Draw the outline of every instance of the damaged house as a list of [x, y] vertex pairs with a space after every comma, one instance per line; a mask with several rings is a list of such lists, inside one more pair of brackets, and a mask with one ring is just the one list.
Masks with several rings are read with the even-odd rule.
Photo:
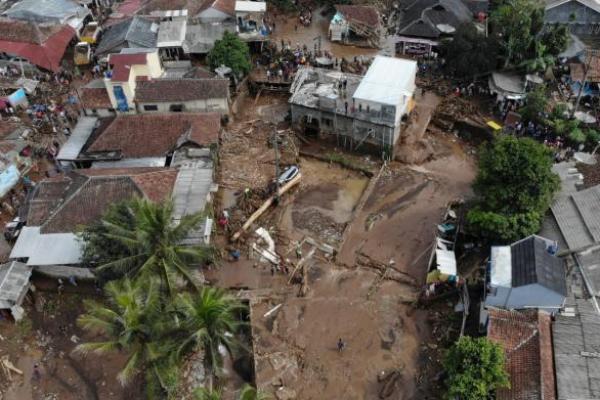
[[385, 153], [393, 152], [393, 148], [400, 138], [402, 119], [415, 107], [413, 98], [416, 87], [415, 81], [417, 66], [417, 61], [377, 56], [364, 76], [349, 74], [318, 68], [304, 67], [299, 70], [291, 87], [291, 96], [289, 102], [291, 106], [292, 123], [302, 128], [307, 133], [315, 133], [333, 138], [339, 143], [356, 150], [365, 143]]
[[331, 21], [329, 27], [329, 39], [334, 42], [349, 43], [378, 47], [381, 33], [381, 25], [379, 12], [374, 6], [358, 5], [335, 5], [336, 12]]

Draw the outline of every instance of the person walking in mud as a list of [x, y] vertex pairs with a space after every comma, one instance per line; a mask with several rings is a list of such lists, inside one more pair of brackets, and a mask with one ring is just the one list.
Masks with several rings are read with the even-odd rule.
[[340, 353], [345, 349], [346, 345], [342, 338], [339, 338], [337, 344], [338, 352], [340, 352]]

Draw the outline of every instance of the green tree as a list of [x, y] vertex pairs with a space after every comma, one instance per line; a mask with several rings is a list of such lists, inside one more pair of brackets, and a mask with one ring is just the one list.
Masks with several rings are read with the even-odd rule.
[[252, 67], [248, 45], [240, 39], [234, 34], [226, 31], [224, 34], [222, 39], [216, 41], [214, 47], [208, 54], [207, 59], [212, 69], [218, 68], [219, 66], [224, 65], [232, 69], [233, 73], [238, 77], [242, 76], [250, 72]]
[[542, 34], [540, 42], [544, 43], [547, 48], [549, 54], [555, 57], [559, 55], [563, 51], [566, 49], [570, 39], [568, 29], [565, 24], [559, 24], [561, 25], [547, 26], [546, 27], [543, 34]]
[[272, 397], [266, 393], [260, 390], [249, 384], [245, 384], [242, 388], [239, 395], [239, 400], [270, 400]]
[[210, 388], [212, 388], [212, 378], [217, 375], [224, 363], [218, 347], [223, 346], [231, 355], [240, 345], [234, 336], [239, 330], [242, 324], [240, 316], [245, 307], [241, 302], [221, 289], [210, 287], [203, 287], [198, 294], [183, 293], [178, 295], [175, 300], [175, 310], [181, 321], [181, 325], [186, 336], [180, 343], [178, 352], [183, 354], [197, 348], [203, 348], [205, 355], [205, 363], [210, 379]]
[[495, 40], [480, 33], [472, 23], [461, 25], [457, 30], [452, 40], [443, 42], [442, 52], [446, 61], [445, 68], [451, 74], [458, 77], [471, 77], [494, 70], [496, 66], [498, 50]]
[[145, 199], [135, 199], [127, 203], [126, 210], [130, 215], [116, 219], [109, 217], [102, 219], [103, 231], [87, 235], [86, 247], [96, 248], [103, 239], [106, 246], [115, 249], [128, 249], [124, 254], [112, 254], [114, 257], [95, 268], [101, 274], [107, 274], [111, 276], [126, 276], [159, 277], [163, 288], [172, 295], [179, 280], [182, 279], [196, 287], [196, 281], [191, 272], [190, 266], [212, 259], [212, 249], [201, 246], [186, 246], [181, 243], [192, 230], [198, 226], [203, 218], [203, 214], [186, 215], [177, 223], [173, 223], [173, 204], [169, 202], [158, 204]]
[[539, 10], [541, 6], [533, 0], [506, 0], [493, 11], [490, 18], [494, 34], [498, 41], [504, 58], [504, 67], [511, 65], [518, 65], [527, 58], [527, 54], [537, 32], [531, 29], [538, 29]]
[[213, 390], [203, 387], [199, 387], [194, 390], [193, 396], [194, 394], [194, 400], [221, 400], [222, 398], [221, 392], [218, 390]]
[[521, 65], [526, 68], [527, 72], [546, 72], [548, 68], [554, 66], [555, 62], [555, 56], [551, 55], [547, 50], [547, 46], [540, 41], [536, 40], [533, 45], [534, 49], [531, 58], [528, 59], [522, 62]]
[[596, 147], [599, 144], [600, 140], [600, 134], [597, 130], [591, 129], [589, 129], [586, 133], [586, 144], [592, 149]]
[[137, 374], [144, 374], [150, 398], [160, 393], [170, 393], [175, 389], [178, 371], [174, 357], [175, 343], [170, 340], [167, 333], [172, 321], [161, 312], [161, 299], [157, 285], [153, 279], [140, 284], [135, 283], [128, 279], [109, 282], [104, 288], [107, 299], [106, 305], [90, 300], [83, 300], [86, 312], [78, 318], [77, 323], [83, 329], [103, 336], [106, 340], [79, 344], [74, 351], [85, 355], [91, 352], [98, 354], [116, 351], [126, 352], [128, 356], [127, 362], [117, 377], [122, 385], [128, 385]]
[[521, 114], [525, 121], [533, 121], [538, 123], [543, 121], [543, 115], [548, 105], [548, 97], [546, 93], [546, 89], [544, 85], [539, 85], [533, 90], [527, 94], [525, 106], [521, 110]]
[[576, 144], [580, 144], [585, 142], [586, 140], [586, 134], [579, 128], [575, 128], [568, 134], [568, 138], [572, 143]]
[[483, 237], [493, 241], [513, 241], [538, 231], [543, 217], [551, 202], [554, 194], [559, 188], [559, 177], [552, 172], [552, 154], [549, 149], [529, 138], [520, 139], [510, 136], [501, 136], [490, 146], [481, 147], [478, 176], [473, 187], [477, 196], [477, 203], [468, 213], [467, 220], [471, 229]]
[[445, 398], [451, 400], [457, 399], [466, 400], [480, 400], [489, 398], [491, 392], [497, 389], [510, 386], [509, 377], [505, 369], [505, 361], [504, 352], [500, 345], [492, 342], [486, 338], [473, 338], [466, 336], [460, 338], [448, 351], [444, 360], [444, 366], [448, 375], [446, 382], [448, 390]]

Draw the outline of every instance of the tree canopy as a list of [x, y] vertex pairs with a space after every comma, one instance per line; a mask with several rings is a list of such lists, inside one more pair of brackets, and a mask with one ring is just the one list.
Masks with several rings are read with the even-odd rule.
[[478, 204], [468, 212], [467, 220], [472, 230], [492, 241], [510, 242], [529, 235], [538, 231], [543, 217], [551, 202], [554, 194], [559, 188], [559, 177], [552, 172], [552, 152], [543, 145], [529, 138], [516, 138], [512, 136], [501, 136], [493, 144], [481, 148], [478, 174], [474, 186]]
[[505, 361], [504, 352], [500, 345], [492, 342], [486, 338], [472, 338], [464, 335], [448, 351], [444, 360], [444, 366], [448, 375], [446, 380], [447, 388], [446, 398], [452, 400], [456, 399], [467, 400], [479, 400], [489, 398], [490, 392], [499, 388], [509, 387], [509, 377], [505, 369]]
[[451, 40], [444, 42], [441, 51], [446, 61], [445, 68], [450, 74], [459, 77], [472, 77], [478, 74], [486, 73], [495, 69], [496, 67], [498, 51], [497, 44], [494, 38], [486, 37], [481, 33], [477, 29], [471, 22], [460, 26]]
[[218, 68], [219, 66], [224, 65], [232, 69], [233, 73], [238, 77], [248, 74], [252, 68], [248, 45], [232, 33], [226, 31], [224, 34], [222, 39], [216, 41], [214, 47], [208, 54], [207, 59], [212, 69]]
[[513, 66], [524, 66], [534, 73], [550, 66], [550, 60], [566, 48], [568, 40], [568, 29], [562, 25], [544, 25], [544, 11], [543, 4], [535, 0], [502, 0], [492, 13], [490, 18], [493, 35], [497, 40], [504, 60], [504, 67]]
[[527, 93], [526, 102], [525, 106], [521, 109], [520, 113], [525, 121], [532, 121], [536, 123], [542, 122], [544, 118], [543, 115], [546, 110], [548, 106], [548, 96], [546, 92], [546, 86], [540, 85], [533, 90]]

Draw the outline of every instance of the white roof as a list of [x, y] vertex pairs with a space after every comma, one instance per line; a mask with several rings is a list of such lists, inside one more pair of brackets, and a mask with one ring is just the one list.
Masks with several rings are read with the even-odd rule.
[[61, 147], [56, 160], [72, 161], [78, 158], [79, 154], [91, 135], [98, 119], [94, 117], [86, 117], [84, 116], [79, 119], [71, 135], [66, 143]]
[[512, 287], [512, 267], [511, 246], [493, 246], [491, 249], [491, 256], [490, 260], [491, 266], [491, 277], [490, 282], [493, 286], [508, 287]]
[[266, 12], [266, 2], [256, 1], [239, 1], [239, 0], [235, 2], [235, 12]]
[[457, 275], [457, 270], [455, 254], [453, 251], [444, 250], [440, 249], [436, 249], [436, 262], [437, 268], [441, 273], [449, 275]]
[[185, 39], [186, 35], [187, 19], [176, 19], [171, 21], [165, 21], [161, 22], [159, 27], [157, 41], [157, 47], [161, 48], [168, 47], [181, 47]]
[[64, 233], [40, 234], [40, 227], [24, 227], [21, 232], [10, 254], [10, 259], [23, 258], [28, 258], [27, 265], [33, 266], [50, 265], [70, 265], [77, 264], [81, 261], [82, 255], [82, 245], [78, 237], [72, 233]]
[[380, 56], [376, 56], [353, 96], [355, 99], [375, 102], [380, 104], [397, 105], [401, 103], [402, 96], [412, 96], [415, 90], [414, 81], [417, 69], [417, 61], [403, 59]]

